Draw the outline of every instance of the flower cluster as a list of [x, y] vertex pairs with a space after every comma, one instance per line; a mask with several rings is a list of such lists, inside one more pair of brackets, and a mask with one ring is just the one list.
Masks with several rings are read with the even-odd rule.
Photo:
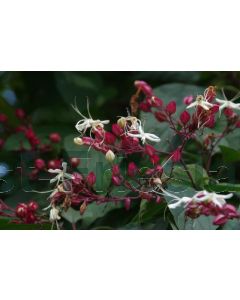
[[[87, 102], [87, 116], [80, 112], [76, 103], [72, 106], [81, 119], [74, 125], [78, 133], [73, 142], [80, 147], [87, 147], [103, 154], [109, 166], [111, 179], [108, 188], [104, 194], [96, 192], [96, 174], [91, 170], [87, 174], [83, 174], [76, 169], [81, 163], [80, 158], [69, 158], [67, 165], [59, 152], [55, 158], [46, 158], [45, 153], [53, 154], [55, 144], [61, 143], [62, 138], [58, 132], [51, 133], [48, 137], [48, 142], [42, 143], [33, 129], [30, 121], [23, 110], [17, 109], [15, 113], [20, 123], [15, 129], [9, 127], [7, 115], [0, 114], [0, 121], [9, 133], [22, 132], [33, 150], [38, 151], [39, 155], [34, 161], [35, 168], [30, 175], [30, 179], [36, 179], [41, 172], [47, 172], [51, 175], [50, 184], [55, 186], [49, 191], [48, 205], [42, 212], [41, 217], [38, 213], [38, 205], [34, 200], [26, 204], [20, 202], [14, 210], [2, 202], [0, 209], [1, 214], [25, 223], [40, 223], [46, 220], [46, 211], [48, 220], [52, 225], [59, 229], [63, 226], [63, 212], [67, 212], [70, 207], [74, 209], [82, 216], [92, 203], [101, 204], [110, 202], [121, 203], [126, 210], [131, 210], [133, 201], [138, 202], [142, 200], [152, 201], [163, 204], [165, 197], [172, 197], [171, 203], [165, 203], [166, 208], [175, 209], [181, 206], [185, 211], [185, 216], [194, 219], [202, 215], [214, 217], [213, 224], [218, 225], [223, 225], [230, 219], [239, 219], [239, 213], [234, 206], [226, 202], [233, 194], [222, 195], [204, 190], [200, 191], [200, 187], [195, 183], [186, 163], [184, 151], [190, 140], [200, 147], [203, 154], [203, 165], [209, 177], [213, 154], [217, 146], [225, 136], [240, 127], [240, 117], [235, 111], [240, 110], [240, 104], [233, 102], [238, 99], [239, 95], [230, 100], [227, 99], [223, 90], [223, 99], [217, 98], [216, 88], [212, 86], [208, 87], [202, 95], [188, 96], [183, 99], [185, 109], [179, 112], [175, 101], [165, 102], [154, 94], [153, 88], [143, 81], [135, 81], [136, 91], [130, 101], [130, 112], [125, 116], [118, 116], [111, 126], [110, 121], [92, 117], [89, 108], [89, 102]], [[182, 172], [186, 173], [192, 186], [197, 192], [191, 197], [179, 197], [167, 192], [168, 182], [174, 179], [174, 169], [176, 164], [182, 168]], [[174, 137], [178, 137], [178, 144], [169, 142], [169, 150], [161, 150], [166, 142], [159, 133], [145, 130], [145, 125], [141, 119], [141, 111], [152, 114], [161, 129], [162, 123], [167, 123]], [[209, 129], [213, 129], [220, 117], [224, 117], [226, 126], [221, 134], [209, 133]], [[124, 190], [124, 196], [117, 195], [112, 192], [117, 187]], [[119, 161], [119, 157], [123, 158], [126, 170]], [[4, 141], [0, 141], [0, 148], [4, 146]], [[25, 149], [20, 143], [20, 151]], [[208, 129], [206, 135], [204, 129]]]
[[186, 216], [192, 219], [197, 218], [202, 215], [207, 216], [214, 216], [213, 225], [223, 225], [230, 219], [235, 219], [233, 218], [239, 219], [240, 215], [235, 207], [231, 204], [227, 204], [226, 199], [230, 199], [233, 195], [233, 194], [222, 195], [214, 193], [215, 192], [210, 193], [205, 190], [197, 192], [196, 194], [191, 197], [184, 197], [180, 198], [162, 189], [164, 195], [170, 196], [174, 200], [171, 200], [175, 203], [171, 203], [167, 206], [172, 209], [176, 209], [178, 207], [182, 206], [185, 208], [185, 212]]

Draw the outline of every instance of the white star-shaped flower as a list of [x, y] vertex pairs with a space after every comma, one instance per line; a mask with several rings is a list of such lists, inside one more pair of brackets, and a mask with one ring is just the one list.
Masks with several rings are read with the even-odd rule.
[[225, 198], [226, 199], [228, 199], [232, 197], [233, 195], [232, 193], [225, 195], [223, 195], [215, 193], [210, 193], [205, 190], [197, 193], [192, 197], [192, 200], [198, 203], [200, 202], [208, 201], [213, 203], [217, 206], [221, 207], [226, 204]]
[[201, 203], [207, 201], [211, 202], [217, 206], [221, 207], [225, 205], [226, 201], [225, 200], [230, 198], [234, 195], [232, 193], [224, 195], [219, 194], [215, 193], [211, 193], [205, 190], [197, 192], [196, 194], [191, 197], [181, 197], [181, 198], [166, 191], [167, 190], [162, 189], [163, 194], [172, 198], [173, 198], [174, 203], [169, 204], [168, 206], [170, 209], [174, 209], [180, 206], [182, 206], [186, 207], [190, 202], [197, 203]]
[[201, 106], [203, 109], [208, 110], [210, 109], [208, 108], [214, 107], [212, 106], [214, 105], [207, 101], [207, 100], [204, 96], [200, 95], [199, 94], [196, 98], [196, 100], [189, 105], [188, 104], [187, 109], [194, 107]]
[[131, 130], [126, 132], [127, 135], [134, 138], [137, 138], [141, 139], [142, 143], [145, 144], [146, 140], [148, 140], [154, 142], [159, 142], [162, 140], [159, 137], [154, 134], [150, 133], [145, 133], [141, 124], [141, 122], [139, 119], [135, 129], [133, 130], [136, 131], [137, 129], [138, 133], [131, 133]]
[[237, 100], [240, 96], [240, 93], [239, 93], [234, 97], [232, 99], [228, 100], [223, 90], [222, 91], [224, 98], [225, 99], [222, 99], [216, 98], [216, 102], [220, 104], [219, 109], [221, 111], [225, 109], [226, 108], [235, 109], [240, 110], [240, 103], [234, 103], [233, 101]]
[[54, 174], [58, 174], [55, 177], [50, 180], [50, 183], [53, 183], [57, 181], [57, 184], [59, 184], [59, 182], [63, 182], [65, 178], [66, 179], [71, 179], [74, 177], [70, 174], [66, 173], [67, 168], [67, 164], [68, 163], [64, 162], [62, 164], [62, 170], [60, 169], [49, 169], [48, 172]]

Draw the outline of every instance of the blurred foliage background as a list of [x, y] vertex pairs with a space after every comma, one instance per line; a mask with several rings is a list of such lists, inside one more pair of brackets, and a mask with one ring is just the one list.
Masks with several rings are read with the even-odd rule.
[[[0, 112], [8, 114], [9, 122], [14, 125], [17, 122], [13, 108], [23, 108], [31, 118], [35, 130], [38, 136], [43, 138], [52, 132], [59, 132], [63, 138], [73, 134], [77, 135], [74, 126], [79, 117], [73, 110], [71, 106], [75, 98], [81, 111], [86, 114], [86, 100], [89, 99], [91, 113], [94, 118], [109, 119], [113, 122], [116, 120], [116, 116], [126, 115], [126, 108], [128, 107], [129, 101], [135, 90], [134, 85], [134, 80], [143, 80], [149, 83], [152, 87], [161, 89], [162, 85], [177, 83], [197, 86], [205, 88], [210, 85], [214, 85], [221, 89], [223, 87], [227, 89], [229, 94], [233, 95], [239, 90], [240, 84], [240, 72], [172, 72], [131, 71], [125, 72], [47, 72], [2, 72], [0, 74]], [[5, 148], [5, 152], [0, 150], [0, 176], [4, 177], [4, 171], [7, 167], [14, 168], [16, 157], [7, 152]], [[15, 191], [14, 195], [11, 195], [11, 203], [15, 203], [32, 198], [31, 194], [25, 195], [19, 184], [19, 191]], [[1, 127], [0, 128], [0, 134], [4, 133]], [[42, 196], [38, 195], [39, 198], [47, 198]], [[175, 100], [182, 101], [182, 98]], [[201, 91], [196, 90], [196, 94]]]

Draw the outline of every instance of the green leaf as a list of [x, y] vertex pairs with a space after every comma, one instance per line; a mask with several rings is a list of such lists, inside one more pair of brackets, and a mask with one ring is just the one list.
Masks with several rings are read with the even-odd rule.
[[224, 161], [227, 162], [231, 163], [232, 162], [240, 161], [240, 151], [238, 151], [229, 147], [228, 147], [221, 145], [220, 147], [223, 157]]
[[14, 134], [9, 137], [8, 138], [4, 146], [4, 149], [7, 151], [15, 151], [19, 150], [21, 145], [25, 148], [23, 149], [30, 150], [31, 148], [31, 147], [28, 141], [22, 132], [20, 132], [15, 134]]
[[[209, 180], [206, 170], [200, 166], [196, 164], [188, 164], [190, 165], [186, 165], [191, 176], [193, 180], [193, 181], [197, 187], [202, 188], [207, 184], [208, 184]], [[182, 184], [185, 186], [192, 186], [192, 183], [186, 171], [183, 167], [184, 166], [176, 166], [173, 171], [173, 177], [172, 181], [174, 181], [176, 185], [177, 184]]]
[[240, 184], [226, 183], [219, 183], [215, 184], [211, 183], [210, 184], [205, 186], [205, 188], [209, 191], [221, 193], [219, 192], [240, 192]]

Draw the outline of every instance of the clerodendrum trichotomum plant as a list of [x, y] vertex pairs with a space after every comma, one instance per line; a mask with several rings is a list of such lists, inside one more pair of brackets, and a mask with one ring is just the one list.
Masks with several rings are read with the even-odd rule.
[[[16, 223], [39, 224], [50, 224], [52, 228], [63, 229], [111, 228], [132, 229], [138, 228], [155, 229], [220, 229], [239, 228], [238, 194], [240, 185], [230, 181], [224, 162], [233, 162], [239, 160], [240, 152], [231, 148], [232, 143], [236, 143], [240, 136], [233, 133], [240, 131], [240, 103], [235, 102], [240, 95], [228, 100], [223, 90], [218, 92], [212, 85], [205, 89], [202, 94], [186, 95], [181, 104], [162, 98], [145, 81], [135, 81], [136, 92], [131, 98], [129, 108], [125, 115], [113, 117], [114, 123], [110, 124], [110, 120], [101, 120], [90, 112], [90, 103], [86, 100], [87, 115], [78, 108], [77, 101], [73, 105], [73, 113], [80, 119], [73, 128], [76, 134], [74, 138], [65, 140], [65, 148], [74, 150], [75, 157], [65, 159], [60, 146], [61, 136], [57, 133], [52, 133], [43, 143], [37, 136], [23, 110], [17, 108], [16, 115], [20, 123], [13, 128], [8, 123], [6, 115], [0, 114], [0, 120], [6, 131], [6, 138], [0, 140], [1, 148], [12, 134], [22, 134], [23, 139], [17, 151], [26, 152], [23, 140], [27, 140], [31, 150], [39, 155], [33, 159], [35, 166], [27, 176], [32, 181], [41, 178], [48, 179], [49, 186], [47, 190], [34, 190], [36, 199], [26, 203], [19, 203], [13, 208], [3, 199], [0, 204], [0, 214]], [[37, 196], [45, 194], [45, 204], [38, 205]]]

